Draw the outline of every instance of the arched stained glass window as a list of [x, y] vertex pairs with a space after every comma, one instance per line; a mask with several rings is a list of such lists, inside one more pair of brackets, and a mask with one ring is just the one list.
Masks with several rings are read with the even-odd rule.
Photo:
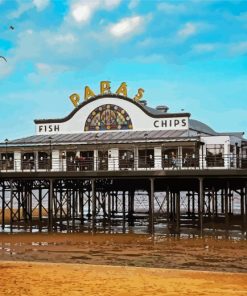
[[86, 131], [105, 130], [121, 130], [132, 129], [132, 123], [130, 118], [127, 112], [119, 106], [110, 104], [105, 104], [107, 105], [102, 105], [93, 110], [88, 117], [86, 121], [84, 130]]

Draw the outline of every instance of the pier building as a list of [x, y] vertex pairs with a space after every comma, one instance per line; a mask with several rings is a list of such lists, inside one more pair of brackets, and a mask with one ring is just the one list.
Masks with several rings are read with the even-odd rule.
[[164, 105], [153, 108], [142, 98], [144, 89], [139, 89], [134, 99], [127, 96], [127, 83], [122, 83], [116, 92], [111, 92], [110, 83], [105, 81], [101, 83], [101, 93], [97, 96], [89, 87], [85, 88], [84, 101], [80, 103], [79, 94], [69, 96], [75, 108], [63, 118], [43, 119], [34, 120], [36, 134], [23, 138], [11, 140], [6, 139], [0, 146], [0, 224], [3, 230], [29, 227], [37, 229], [77, 231], [83, 230], [98, 231], [105, 225], [110, 229], [117, 225], [125, 232], [130, 227], [141, 225], [153, 234], [158, 230], [162, 233], [178, 233], [183, 229], [190, 233], [212, 231], [219, 228], [228, 231], [239, 231], [246, 236], [247, 222], [247, 142], [243, 132], [217, 132], [206, 124], [193, 118], [190, 113], [184, 111], [173, 113]]

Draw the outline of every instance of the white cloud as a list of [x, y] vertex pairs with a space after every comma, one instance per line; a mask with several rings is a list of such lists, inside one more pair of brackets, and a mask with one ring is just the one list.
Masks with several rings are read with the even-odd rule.
[[193, 45], [193, 51], [197, 53], [202, 53], [211, 52], [215, 50], [217, 46], [215, 45], [217, 44], [209, 43], [199, 43], [201, 44], [197, 44]]
[[246, 54], [247, 52], [247, 41], [241, 41], [243, 42], [236, 43], [231, 45], [230, 48], [230, 52], [233, 54]]
[[70, 13], [72, 17], [72, 21], [73, 20], [78, 23], [84, 23], [90, 20], [94, 13], [98, 10], [111, 10], [117, 7], [121, 2], [121, 0], [80, 0], [82, 1], [77, 1], [72, 4], [70, 9]]
[[19, 3], [18, 8], [10, 13], [9, 16], [11, 18], [18, 18], [24, 13], [32, 8], [33, 8], [33, 7], [32, 3], [21, 2], [17, 2]]
[[196, 34], [198, 30], [198, 28], [197, 24], [189, 22], [185, 24], [177, 33], [178, 37], [180, 37], [184, 39], [185, 39], [191, 36]]
[[[65, 71], [69, 69], [66, 66], [53, 64], [41, 63], [36, 63], [37, 74], [36, 75], [47, 75], [57, 72]], [[34, 76], [35, 74], [33, 72]]]
[[90, 19], [93, 12], [93, 8], [92, 4], [86, 4], [76, 3], [72, 8], [71, 14], [75, 21], [79, 23], [88, 21]]
[[139, 4], [139, 0], [131, 0], [129, 4], [128, 3], [128, 7], [130, 10], [136, 8]]
[[230, 15], [231, 17], [232, 18], [242, 22], [246, 22], [247, 20], [247, 12], [242, 12], [244, 13], [240, 13], [240, 14], [236, 16]]
[[42, 11], [43, 10], [50, 4], [50, 0], [34, 0], [31, 2], [26, 2], [18, 0], [18, 8], [10, 13], [9, 16], [11, 18], [18, 18], [24, 13], [29, 10], [34, 8], [38, 11]]
[[104, 0], [100, 2], [103, 2], [103, 7], [107, 8], [105, 9], [110, 9], [110, 10], [115, 8], [118, 7], [121, 2], [121, 0]]
[[48, 35], [47, 42], [49, 44], [55, 45], [59, 44], [64, 45], [66, 43], [70, 43], [68, 44], [75, 43], [77, 39], [72, 33], [68, 33], [66, 34], [54, 34], [51, 39]]
[[124, 18], [117, 23], [113, 24], [109, 27], [109, 30], [110, 34], [117, 38], [128, 37], [132, 35], [140, 33], [144, 28], [145, 23], [147, 23], [144, 21], [150, 19], [150, 17], [146, 18], [147, 17], [138, 16], [134, 16], [132, 17]]
[[50, 4], [50, 0], [33, 0], [33, 4], [36, 8], [38, 11], [42, 11], [43, 10]]
[[12, 72], [13, 68], [12, 64], [11, 64], [9, 60], [6, 64], [6, 62], [4, 60], [0, 59], [0, 78], [4, 77], [8, 75]]
[[210, 30], [214, 28], [214, 26], [210, 24], [202, 22], [186, 22], [181, 29], [177, 31], [177, 37], [183, 40], [200, 33], [203, 31], [205, 31]]
[[135, 57], [134, 60], [140, 63], [146, 64], [159, 63], [164, 62], [165, 60], [164, 56], [159, 54], [152, 54], [150, 55], [143, 55]]
[[181, 13], [185, 13], [187, 10], [186, 6], [182, 4], [178, 4], [164, 3], [159, 3], [157, 7], [158, 9], [159, 10], [163, 12], [168, 14]]
[[42, 63], [37, 63], [36, 65], [37, 69], [40, 74], [44, 74], [46, 75], [52, 73], [52, 66], [48, 64]]

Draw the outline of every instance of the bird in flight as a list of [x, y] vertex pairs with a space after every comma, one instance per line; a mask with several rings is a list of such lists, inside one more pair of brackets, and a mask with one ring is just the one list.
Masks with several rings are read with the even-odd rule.
[[1, 59], [2, 57], [3, 61], [4, 59], [6, 63], [7, 62], [6, 58], [4, 56], [0, 56]]
[[9, 28], [9, 29], [14, 30], [14, 26], [10, 25]]

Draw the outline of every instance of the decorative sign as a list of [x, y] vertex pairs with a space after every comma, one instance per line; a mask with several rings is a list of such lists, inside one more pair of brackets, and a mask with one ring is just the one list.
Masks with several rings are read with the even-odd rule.
[[156, 129], [170, 129], [183, 128], [187, 128], [188, 126], [188, 120], [185, 118], [170, 118], [166, 119], [162, 119], [154, 120], [153, 123], [153, 127]]
[[131, 129], [133, 128], [132, 123], [130, 117], [126, 111], [122, 108], [116, 105], [108, 104], [106, 105], [102, 105], [93, 110], [88, 117], [86, 121], [84, 130], [86, 131], [109, 130], [122, 130]]
[[80, 99], [80, 96], [77, 94], [75, 93], [73, 94], [69, 97], [71, 101], [75, 108], [76, 107], [77, 107], [79, 103]]
[[[127, 111], [120, 107], [112, 104], [106, 104], [100, 106], [96, 108], [90, 113], [86, 119], [84, 126], [84, 131], [100, 131], [123, 130], [132, 130], [134, 129], [132, 121]], [[174, 118], [152, 119], [148, 127], [144, 130], [183, 130], [188, 129], [188, 118], [182, 117], [176, 117]], [[38, 124], [36, 130], [38, 134], [50, 134], [69, 133], [73, 129], [74, 132], [81, 132], [79, 125], [78, 130], [74, 130], [70, 124], [66, 132], [63, 128], [63, 123], [48, 123], [46, 124]], [[140, 125], [137, 130], [142, 130]]]
[[[105, 94], [111, 94], [111, 82], [109, 81], [101, 81], [100, 84], [100, 94], [104, 95]], [[120, 95], [127, 97], [127, 84], [124, 82], [121, 83], [121, 84], [115, 93], [115, 94]], [[77, 107], [79, 105], [80, 101], [80, 95], [76, 93], [74, 93], [69, 97], [74, 107]], [[87, 86], [85, 87], [84, 96], [84, 100], [88, 100], [91, 98], [96, 96], [94, 92], [91, 90], [89, 86]], [[138, 101], [143, 97], [144, 89], [140, 88], [139, 87], [138, 92], [134, 97], [133, 100], [136, 101]]]
[[144, 89], [140, 88], [138, 89], [138, 93], [135, 95], [134, 100], [137, 101], [138, 101], [143, 97]]

